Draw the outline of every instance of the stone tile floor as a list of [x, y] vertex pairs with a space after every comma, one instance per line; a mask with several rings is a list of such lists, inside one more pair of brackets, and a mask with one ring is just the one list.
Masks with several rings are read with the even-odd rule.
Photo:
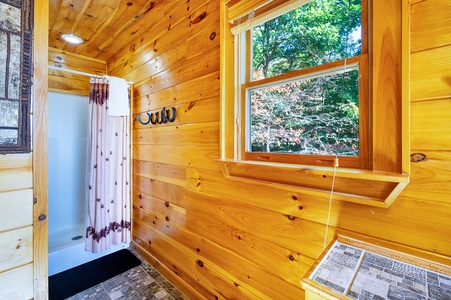
[[319, 266], [311, 276], [312, 279], [339, 292], [348, 296], [352, 299], [366, 300], [451, 300], [451, 277], [440, 274], [386, 257], [375, 254], [347, 245], [336, 242]]
[[142, 262], [141, 265], [114, 277], [106, 281], [66, 299], [75, 300], [89, 299], [92, 300], [142, 300], [146, 299], [155, 300], [186, 300], [188, 299], [156, 270], [138, 255], [131, 250]]

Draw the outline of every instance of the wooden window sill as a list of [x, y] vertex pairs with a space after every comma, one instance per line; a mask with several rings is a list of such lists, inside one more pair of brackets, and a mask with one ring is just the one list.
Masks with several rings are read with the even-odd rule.
[[257, 182], [287, 186], [292, 188], [301, 189], [306, 193], [326, 196], [330, 194], [332, 184], [332, 180], [335, 172], [335, 182], [334, 186], [333, 199], [380, 207], [389, 207], [408, 183], [410, 178], [407, 174], [338, 167], [335, 171], [333, 167], [304, 165], [280, 163], [226, 159], [220, 159], [219, 163], [225, 178], [236, 180], [245, 180]]

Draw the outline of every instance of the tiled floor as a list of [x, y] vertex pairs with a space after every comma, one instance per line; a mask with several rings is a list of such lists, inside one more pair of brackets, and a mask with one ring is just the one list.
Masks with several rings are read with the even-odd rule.
[[88, 299], [97, 300], [114, 300], [118, 299], [129, 300], [140, 300], [144, 299], [159, 300], [184, 300], [188, 299], [150, 265], [138, 255], [132, 251], [142, 262], [141, 265], [134, 268], [80, 293], [73, 296], [67, 299], [74, 300]]

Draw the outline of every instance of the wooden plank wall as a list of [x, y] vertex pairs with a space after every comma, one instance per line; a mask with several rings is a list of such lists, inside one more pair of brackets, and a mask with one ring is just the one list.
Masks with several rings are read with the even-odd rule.
[[[48, 65], [64, 69], [66, 69], [97, 75], [102, 75], [106, 74], [106, 62], [104, 61], [65, 51], [54, 48], [49, 48], [48, 55]], [[73, 73], [60, 71], [60, 70], [49, 69], [49, 77], [48, 82], [49, 91], [54, 92], [74, 94], [74, 95], [89, 96], [90, 77]]]
[[18, 154], [0, 155], [0, 220], [3, 220], [0, 224], [0, 287], [0, 299], [29, 299], [33, 297], [33, 206], [32, 173], [32, 156], [29, 152], [28, 154]]
[[32, 101], [33, 113], [33, 153], [0, 155], [0, 295], [0, 299], [47, 299], [47, 222], [46, 218], [47, 208], [47, 179], [46, 175], [47, 165], [45, 145], [46, 139], [46, 126], [47, 70], [48, 0], [35, 0], [34, 5], [34, 30], [33, 61], [34, 68]]
[[[451, 211], [451, 92], [449, 74], [451, 56], [450, 5], [448, 0], [411, 1], [411, 145], [412, 152], [425, 153], [427, 160], [411, 163], [411, 183], [389, 209], [332, 201], [330, 225], [325, 239], [329, 199], [301, 194], [297, 190], [269, 185], [225, 180], [216, 160], [220, 157], [219, 112], [220, 108], [219, 89], [219, 0], [157, 1], [151, 11], [145, 15], [147, 28], [143, 28], [130, 44], [125, 45], [107, 62], [110, 73], [134, 82], [133, 171], [133, 236], [136, 248], [191, 298], [226, 299], [302, 299], [304, 294], [299, 281], [324, 249], [324, 239], [328, 243], [337, 232], [353, 232], [383, 239], [437, 254], [447, 263], [451, 254], [451, 227], [448, 222]], [[165, 107], [176, 107], [177, 119], [172, 123], [141, 126], [136, 119], [136, 113], [161, 111]]]

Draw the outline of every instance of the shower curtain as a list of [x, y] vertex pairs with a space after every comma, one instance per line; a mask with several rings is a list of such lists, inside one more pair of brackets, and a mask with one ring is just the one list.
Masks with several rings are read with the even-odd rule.
[[115, 97], [115, 101], [121, 101], [129, 106], [129, 94], [126, 86], [125, 94], [118, 93], [110, 80], [98, 78], [92, 78], [90, 87], [89, 124], [90, 138], [88, 188], [88, 214], [86, 220], [86, 234], [85, 247], [86, 251], [97, 253], [107, 250], [113, 245], [130, 242], [130, 187], [129, 183], [130, 165], [129, 116], [125, 111], [123, 115], [117, 114], [112, 116], [110, 112], [113, 105], [111, 98]]

